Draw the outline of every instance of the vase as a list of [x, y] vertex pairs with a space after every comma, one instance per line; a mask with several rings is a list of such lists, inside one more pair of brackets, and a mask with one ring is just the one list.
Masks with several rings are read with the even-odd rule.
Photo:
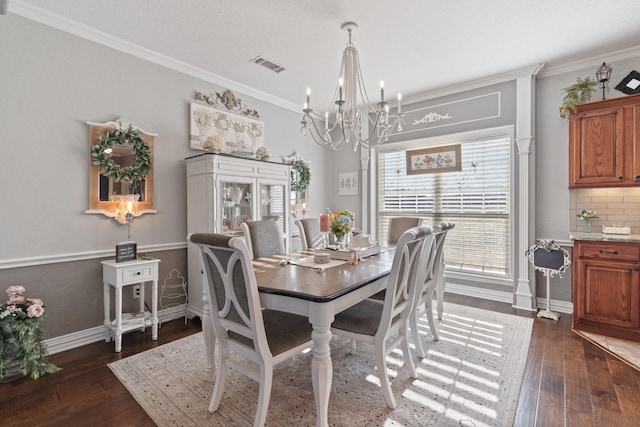
[[244, 193], [243, 189], [239, 187], [234, 185], [235, 186], [231, 188], [230, 193], [230, 197], [232, 201], [236, 204], [240, 203], [242, 199]]
[[340, 249], [345, 249], [348, 245], [348, 233], [338, 235], [334, 233], [335, 240], [335, 244], [336, 246], [337, 244]]
[[22, 367], [20, 363], [12, 360], [16, 357], [18, 350], [17, 338], [14, 333], [12, 325], [8, 322], [2, 322], [0, 332], [3, 336], [4, 346], [3, 363], [4, 361], [4, 375], [0, 378], [0, 382], [9, 382], [25, 376]]
[[591, 233], [592, 231], [592, 224], [590, 220], [584, 220], [583, 228], [585, 233]]

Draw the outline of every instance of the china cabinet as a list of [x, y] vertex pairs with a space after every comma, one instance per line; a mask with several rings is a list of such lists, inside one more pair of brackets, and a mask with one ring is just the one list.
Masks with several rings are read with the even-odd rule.
[[625, 186], [640, 186], [640, 94], [578, 105], [576, 114], [571, 115], [570, 124], [570, 147], [569, 188]]
[[574, 303], [573, 328], [579, 330], [636, 341], [640, 341], [640, 242], [623, 242], [625, 243], [575, 240], [574, 248], [573, 303]]
[[[223, 154], [205, 153], [200, 155], [187, 158], [187, 221], [188, 233], [206, 232], [242, 236], [241, 224], [246, 221], [270, 219], [276, 221], [280, 226], [286, 249], [290, 248], [289, 200], [290, 194], [290, 166], [284, 164], [237, 157]], [[188, 243], [188, 283], [189, 295], [188, 310], [190, 314], [202, 317], [204, 306], [202, 298], [203, 286], [202, 257], [195, 245]]]

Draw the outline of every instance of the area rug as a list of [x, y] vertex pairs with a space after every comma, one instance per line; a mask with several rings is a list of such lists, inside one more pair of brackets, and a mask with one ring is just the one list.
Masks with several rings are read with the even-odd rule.
[[[337, 337], [332, 338], [333, 381], [329, 406], [329, 426], [512, 426], [529, 346], [533, 319], [492, 312], [475, 308], [445, 303], [445, 314], [439, 324], [440, 341], [433, 341], [426, 320], [419, 326], [422, 342], [428, 357], [419, 360], [415, 351], [413, 355], [419, 377], [413, 380], [402, 366], [401, 351], [392, 352], [387, 359], [397, 406], [393, 411], [386, 407], [376, 374], [372, 345], [359, 344], [354, 354], [350, 354], [350, 345], [347, 340]], [[235, 371], [229, 370], [226, 389], [217, 412], [209, 413], [207, 409], [212, 393], [212, 382], [206, 379], [203, 372], [205, 354], [202, 332], [110, 364], [110, 368], [158, 426], [252, 426], [257, 405], [258, 384]], [[274, 373], [272, 392], [266, 426], [315, 426], [315, 410], [310, 371], [311, 353], [299, 355], [277, 366]]]
[[640, 343], [611, 337], [583, 331], [576, 330], [572, 330], [577, 334], [598, 347], [606, 351], [630, 366], [639, 371], [640, 371]]

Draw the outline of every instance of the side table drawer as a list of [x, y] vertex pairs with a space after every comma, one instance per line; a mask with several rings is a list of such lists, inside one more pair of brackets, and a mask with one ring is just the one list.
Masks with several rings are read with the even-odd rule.
[[139, 266], [128, 268], [124, 268], [122, 271], [122, 285], [126, 284], [142, 282], [149, 281], [154, 279], [154, 269], [152, 265], [146, 266]]

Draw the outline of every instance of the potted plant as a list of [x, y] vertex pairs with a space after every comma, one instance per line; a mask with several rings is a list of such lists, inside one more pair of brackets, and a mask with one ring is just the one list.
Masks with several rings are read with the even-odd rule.
[[42, 325], [44, 310], [43, 302], [39, 299], [24, 297], [25, 288], [21, 286], [11, 286], [7, 289], [8, 301], [0, 306], [0, 381], [4, 382], [13, 380], [26, 375], [30, 375], [32, 379], [36, 379], [45, 374], [56, 372], [60, 369], [47, 360], [44, 342], [44, 331]]
[[576, 112], [577, 105], [590, 102], [592, 94], [598, 84], [598, 82], [587, 77], [586, 79], [577, 78], [577, 83], [563, 89], [562, 92], [564, 96], [562, 105], [560, 108], [560, 113], [561, 117], [568, 120], [571, 114]]

